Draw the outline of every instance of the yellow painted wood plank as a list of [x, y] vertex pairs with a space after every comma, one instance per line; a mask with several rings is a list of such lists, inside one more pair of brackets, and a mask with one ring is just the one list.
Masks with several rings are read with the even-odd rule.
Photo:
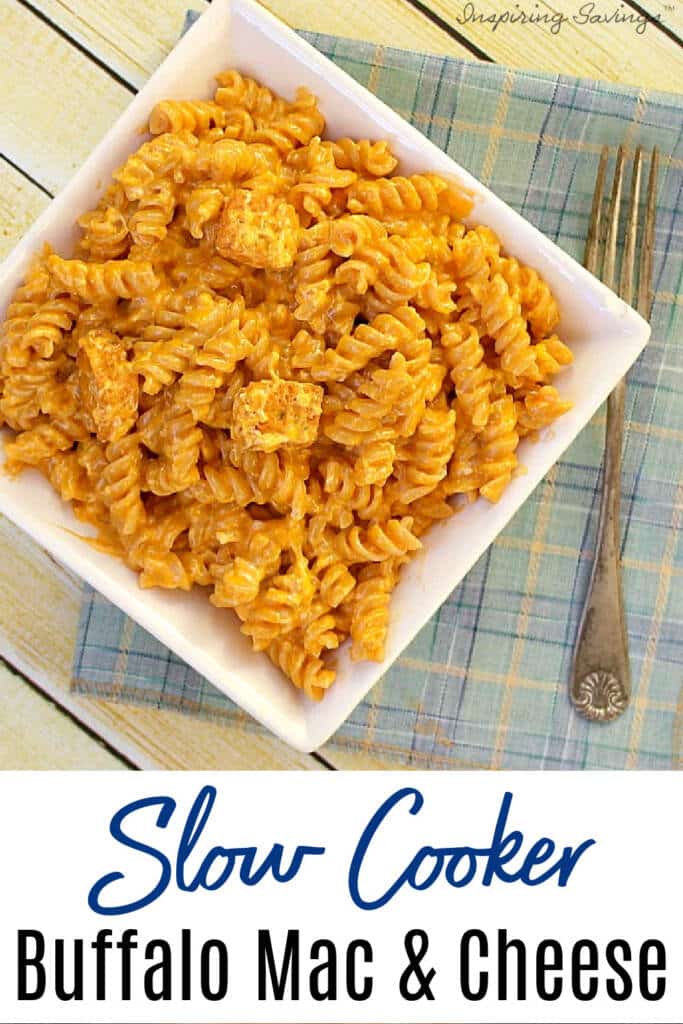
[[[683, 41], [683, 2], [680, 0], [640, 0], [639, 6], [654, 18], [659, 18], [661, 25], [669, 29], [673, 32]], [[650, 31], [649, 27], [644, 31]]]
[[58, 190], [72, 175], [129, 101], [131, 93], [118, 83], [25, 8], [10, 0], [0, 0], [0, 123], [2, 127], [2, 153], [52, 192]]
[[209, 5], [202, 0], [118, 0], [114, 3], [104, 3], [99, 0], [31, 0], [33, 6], [133, 85], [140, 87], [173, 47], [180, 34], [187, 10], [203, 11]]
[[421, 50], [439, 54], [471, 58], [471, 52], [431, 22], [404, 0], [349, 0], [342, 4], [301, 0], [264, 0], [264, 6], [294, 28], [342, 36], [410, 50]]
[[[583, 5], [569, 0], [556, 0], [551, 4], [542, 1], [539, 5], [520, 3], [519, 9], [533, 13], [563, 14], [567, 19], [555, 35], [547, 26], [518, 23], [495, 25], [471, 20], [467, 14], [471, 8], [477, 16], [488, 16], [515, 9], [513, 4], [501, 4], [494, 0], [478, 0], [466, 6], [458, 0], [427, 0], [427, 6], [499, 62], [510, 65], [608, 80], [646, 88], [680, 91], [683, 83], [683, 49], [650, 24], [643, 34], [638, 34], [632, 23], [578, 25], [572, 19]], [[608, 0], [596, 0], [595, 12], [608, 14], [619, 6]]]
[[80, 727], [57, 707], [0, 663], [0, 770], [40, 769], [123, 770], [126, 764]]
[[[180, 32], [187, 9], [203, 10], [204, 0], [159, 0], [154, 4], [141, 4], [133, 0], [119, 0], [116, 5], [103, 4], [98, 0], [33, 0], [34, 6], [134, 85], [140, 86], [172, 47]], [[350, 0], [344, 5], [314, 3], [310, 0], [266, 0], [264, 6], [292, 27], [371, 41], [379, 44], [411, 49], [421, 49], [442, 54], [468, 56], [470, 52], [403, 0], [375, 0], [370, 4], [362, 0]]]
[[33, 185], [22, 175], [0, 158], [0, 261], [4, 258], [17, 243], [35, 219], [50, 201], [48, 197]]

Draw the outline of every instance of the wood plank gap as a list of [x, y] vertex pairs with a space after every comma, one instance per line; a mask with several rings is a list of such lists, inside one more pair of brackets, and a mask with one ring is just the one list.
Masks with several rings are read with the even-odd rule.
[[135, 86], [114, 70], [104, 61], [73, 37], [64, 29], [40, 10], [36, 8], [27, 0], [15, 0], [19, 5], [23, 7], [52, 30], [65, 41], [133, 95], [137, 94], [138, 90]]
[[5, 154], [0, 151], [0, 159], [22, 176], [29, 182], [40, 190], [44, 194], [52, 200], [55, 195], [36, 179]]
[[329, 770], [334, 771], [338, 770], [337, 767], [324, 756], [316, 752], [312, 752], [310, 756], [324, 767]]
[[476, 57], [484, 62], [495, 63], [494, 58], [474, 43], [473, 43], [464, 35], [421, 0], [407, 0], [408, 3], [434, 24], [463, 46]]
[[74, 714], [70, 708], [58, 700], [49, 692], [40, 686], [23, 671], [0, 654], [0, 662], [10, 672], [21, 679], [30, 689], [34, 691], [50, 704], [56, 708], [82, 731], [120, 761], [128, 768], [132, 770], [140, 770], [137, 764], [109, 742], [88, 724]]
[[678, 45], [683, 48], [683, 39], [672, 29], [667, 26], [658, 18], [651, 14], [635, 0], [622, 0], [626, 5], [645, 18], [649, 24], [662, 33]]

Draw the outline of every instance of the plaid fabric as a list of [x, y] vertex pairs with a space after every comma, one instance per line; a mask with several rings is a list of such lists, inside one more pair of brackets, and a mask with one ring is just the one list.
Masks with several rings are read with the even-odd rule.
[[[442, 768], [668, 768], [680, 758], [681, 668], [683, 661], [683, 477], [680, 454], [683, 437], [683, 304], [681, 282], [683, 263], [683, 97], [404, 52], [317, 35], [308, 37], [320, 49], [409, 120], [571, 254], [580, 258], [587, 230], [599, 154], [602, 144], [660, 145], [663, 156], [656, 251], [653, 338], [629, 379], [623, 485], [623, 562], [635, 698], [625, 716], [609, 726], [589, 725], [572, 711], [566, 692], [578, 622], [591, 568], [599, 505], [604, 414], [598, 415], [437, 614], [335, 736], [331, 745], [371, 752], [406, 766]], [[259, 729], [238, 708], [100, 596], [86, 589], [74, 667], [74, 685], [79, 691], [126, 701], [136, 701], [229, 720], [241, 717], [248, 728]]]

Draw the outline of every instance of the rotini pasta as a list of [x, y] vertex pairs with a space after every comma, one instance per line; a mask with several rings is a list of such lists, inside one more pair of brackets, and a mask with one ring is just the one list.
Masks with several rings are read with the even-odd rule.
[[421, 548], [424, 533], [478, 495], [496, 502], [516, 471], [519, 438], [539, 433], [569, 408], [552, 383], [573, 355], [556, 333], [560, 310], [540, 275], [505, 252], [489, 227], [464, 225], [472, 200], [458, 184], [433, 173], [403, 175], [386, 140], [325, 139], [325, 122], [314, 97], [304, 88], [288, 101], [235, 69], [220, 73], [212, 99], [158, 102], [149, 119], [150, 137], [123, 164], [95, 207], [78, 218], [81, 234], [70, 259], [46, 249], [35, 259], [7, 311], [0, 339], [0, 421], [14, 432], [6, 444], [6, 471], [38, 470], [98, 535], [91, 542], [126, 561], [144, 587], [208, 588], [211, 603], [236, 615], [242, 632], [310, 699], [319, 700], [335, 679], [334, 652], [348, 639], [352, 659], [383, 660], [392, 595], [403, 565]]

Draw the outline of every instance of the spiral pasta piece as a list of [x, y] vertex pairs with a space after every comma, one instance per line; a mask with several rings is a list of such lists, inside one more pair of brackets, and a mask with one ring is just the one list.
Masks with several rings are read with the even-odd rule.
[[490, 410], [490, 399], [492, 384], [492, 374], [484, 358], [484, 350], [476, 330], [472, 325], [459, 320], [446, 326], [442, 332], [441, 339], [450, 371], [450, 376], [455, 386], [457, 405], [474, 430], [479, 430], [486, 426]]
[[325, 332], [326, 316], [332, 301], [332, 286], [329, 279], [330, 273], [337, 262], [330, 249], [328, 230], [321, 225], [317, 225], [313, 229], [303, 232], [295, 260], [295, 307], [294, 314], [297, 320], [309, 323], [314, 331]]
[[403, 505], [407, 505], [432, 492], [447, 473], [448, 465], [454, 453], [455, 441], [455, 412], [451, 409], [440, 407], [427, 408], [417, 427], [415, 433], [408, 443], [398, 454], [398, 466], [395, 474], [396, 478], [395, 491]]
[[214, 127], [223, 127], [225, 123], [225, 111], [218, 103], [207, 101], [182, 101], [166, 100], [156, 104], [150, 116], [149, 123], [149, 130], [152, 135], [161, 135], [165, 133], [178, 133], [182, 131], [187, 131], [196, 134], [206, 131]]
[[398, 162], [391, 152], [388, 142], [384, 140], [372, 141], [366, 139], [356, 140], [347, 137], [323, 143], [330, 149], [337, 167], [344, 170], [354, 170], [357, 174], [370, 175], [377, 177], [385, 177], [394, 171]]
[[194, 188], [185, 201], [186, 214], [189, 231], [193, 238], [199, 239], [203, 237], [207, 225], [216, 220], [222, 209], [224, 201], [224, 196], [222, 190], [212, 187]]
[[50, 276], [44, 264], [52, 249], [46, 244], [41, 255], [34, 258], [28, 269], [26, 279], [16, 290], [9, 303], [0, 331], [0, 356], [4, 357], [7, 346], [11, 346], [16, 337], [22, 335], [30, 319], [49, 298]]
[[254, 131], [250, 141], [272, 145], [282, 154], [286, 154], [294, 148], [308, 144], [314, 136], [320, 136], [324, 129], [325, 121], [317, 106], [317, 102], [314, 96], [304, 88], [299, 88], [294, 102], [288, 105], [282, 113], [277, 113], [267, 125]]
[[517, 430], [520, 437], [543, 430], [558, 418], [572, 408], [572, 403], [562, 399], [556, 388], [549, 384], [533, 389], [526, 394], [522, 400], [515, 403], [517, 414]]
[[438, 274], [432, 270], [427, 280], [418, 290], [415, 296], [416, 306], [422, 311], [440, 315], [441, 320], [449, 318], [456, 308], [452, 295], [455, 289], [455, 283], [450, 275], [442, 272]]
[[81, 299], [91, 304], [116, 298], [127, 299], [148, 294], [158, 288], [158, 280], [151, 263], [126, 260], [118, 260], [101, 263], [88, 263], [78, 260], [65, 260], [56, 255], [50, 255], [47, 261], [47, 267], [59, 288], [73, 293]]
[[193, 177], [207, 177], [211, 183], [211, 187], [217, 185], [223, 188], [228, 185], [241, 182], [252, 175], [275, 169], [269, 147], [258, 147], [248, 144], [244, 140], [222, 137], [216, 140], [204, 140], [199, 143]]
[[309, 219], [320, 220], [333, 201], [335, 190], [348, 188], [357, 178], [355, 171], [338, 169], [331, 152], [322, 145], [319, 138], [315, 137], [309, 145], [302, 149], [294, 150], [287, 160], [288, 166], [296, 166], [298, 171], [297, 180], [288, 193], [288, 199], [300, 215], [308, 215]]
[[143, 390], [145, 394], [155, 395], [171, 385], [180, 375], [185, 373], [192, 365], [197, 347], [201, 345], [203, 339], [195, 332], [189, 329], [172, 332], [168, 339], [155, 342], [144, 342], [136, 344], [133, 365], [134, 371], [143, 377]]
[[195, 324], [204, 340], [199, 346], [193, 345], [187, 359], [180, 370], [181, 376], [177, 393], [177, 401], [180, 406], [191, 409], [196, 420], [203, 419], [209, 414], [217, 392], [234, 372], [238, 363], [253, 353], [259, 329], [258, 320], [247, 318], [243, 329], [244, 308], [241, 304], [235, 303], [221, 307], [219, 320], [207, 325]]
[[353, 257], [343, 262], [335, 272], [334, 279], [337, 284], [349, 288], [358, 295], [363, 295], [371, 288], [386, 310], [404, 304], [416, 295], [429, 278], [430, 268], [428, 262], [416, 263], [411, 259], [399, 236], [376, 241], [355, 251]]
[[472, 292], [481, 304], [481, 321], [484, 331], [494, 339], [496, 353], [500, 356], [500, 366], [507, 379], [513, 386], [523, 377], [538, 377], [538, 372], [535, 357], [530, 338], [520, 311], [519, 304], [514, 302], [502, 275], [495, 275], [489, 283], [482, 287], [476, 286]]
[[139, 572], [139, 583], [142, 588], [160, 587], [166, 589], [190, 590], [192, 584], [181, 559], [172, 549], [188, 525], [187, 511], [183, 509], [173, 509], [167, 513], [159, 515], [152, 526], [148, 521], [132, 537], [126, 550], [126, 561]]
[[60, 425], [55, 422], [42, 422], [19, 433], [14, 440], [8, 442], [5, 447], [6, 458], [5, 469], [11, 474], [19, 472], [25, 466], [38, 466], [60, 452], [67, 451], [73, 446], [74, 438], [68, 427]]
[[304, 649], [307, 653], [315, 657], [319, 657], [325, 652], [336, 650], [339, 646], [343, 636], [338, 628], [337, 614], [320, 600], [314, 600], [309, 610], [305, 615], [299, 631]]
[[274, 577], [264, 591], [247, 605], [237, 606], [237, 612], [242, 621], [241, 631], [249, 637], [255, 650], [260, 651], [267, 649], [276, 638], [292, 631], [310, 606], [315, 592], [314, 577], [303, 560], [298, 559], [293, 566], [284, 573]]
[[86, 502], [91, 497], [88, 476], [78, 460], [78, 455], [76, 451], [64, 452], [50, 458], [39, 467], [55, 489], [64, 502]]
[[444, 497], [449, 497], [453, 495], [465, 495], [474, 497], [482, 483], [480, 446], [476, 433], [465, 424], [456, 424], [456, 432], [453, 456], [449, 465], [446, 477], [440, 486]]
[[349, 190], [348, 209], [356, 213], [367, 213], [380, 219], [388, 215], [405, 214], [416, 214], [423, 211], [434, 212], [440, 209], [446, 209], [455, 216], [461, 217], [466, 216], [472, 205], [470, 200], [442, 177], [436, 174], [417, 174], [407, 177], [379, 178], [375, 180], [362, 179]]
[[521, 301], [522, 315], [527, 319], [532, 336], [540, 340], [553, 332], [559, 322], [560, 317], [558, 305], [546, 282], [542, 280], [536, 271], [529, 267], [523, 267], [522, 271], [521, 292]]
[[286, 637], [275, 641], [268, 647], [268, 655], [273, 662], [291, 681], [297, 688], [302, 690], [308, 698], [317, 701], [321, 700], [325, 692], [333, 683], [335, 676], [334, 670], [327, 668], [321, 658], [309, 654], [299, 641]]
[[204, 479], [197, 484], [192, 490], [193, 495], [202, 503], [216, 502], [234, 504], [240, 507], [245, 507], [254, 501], [254, 491], [249, 480], [241, 469], [226, 463], [219, 465], [204, 465]]
[[163, 180], [152, 185], [141, 194], [136, 210], [129, 218], [128, 227], [133, 241], [139, 245], [145, 246], [162, 241], [166, 236], [168, 226], [174, 215], [176, 204], [175, 192], [168, 181]]
[[408, 516], [398, 519], [390, 519], [383, 523], [374, 523], [365, 529], [355, 526], [340, 532], [335, 537], [334, 544], [339, 557], [352, 564], [364, 562], [382, 561], [388, 557], [404, 555], [409, 552], [418, 550], [422, 545], [412, 532], [412, 519]]
[[90, 259], [99, 262], [104, 262], [118, 258], [126, 254], [130, 245], [129, 227], [126, 217], [122, 211], [114, 206], [108, 206], [103, 209], [97, 209], [80, 217], [78, 223], [83, 228], [84, 232], [79, 244], [81, 251], [87, 254]]
[[48, 359], [63, 346], [65, 335], [70, 331], [80, 312], [80, 303], [72, 297], [60, 296], [41, 303], [24, 323], [24, 328], [20, 331], [15, 327], [12, 340], [7, 344], [2, 358], [11, 366], [22, 367], [27, 365], [31, 359], [31, 351], [35, 352], [40, 359]]
[[443, 480], [434, 490], [418, 498], [408, 506], [398, 502], [392, 506], [392, 514], [398, 516], [409, 513], [413, 519], [413, 531], [416, 536], [421, 537], [436, 523], [444, 521], [455, 514], [456, 509], [448, 500], [451, 493], [447, 480]]
[[313, 570], [319, 579], [319, 587], [321, 600], [329, 608], [336, 608], [348, 598], [356, 584], [356, 580], [344, 563], [338, 560], [331, 553], [326, 556], [320, 556], [313, 562]]
[[493, 402], [488, 423], [479, 436], [481, 448], [481, 477], [484, 482], [479, 489], [482, 496], [495, 504], [510, 480], [517, 463], [515, 452], [520, 438], [516, 429], [517, 415], [514, 400], [510, 394]]
[[370, 440], [359, 447], [357, 457], [354, 463], [353, 470], [356, 481], [359, 485], [367, 485], [372, 484], [383, 486], [392, 474], [396, 457], [396, 444], [390, 440]]
[[182, 177], [194, 167], [197, 156], [198, 139], [190, 132], [185, 131], [177, 133], [164, 133], [142, 145], [114, 175], [114, 179], [123, 189], [128, 200], [133, 201], [139, 200], [145, 189], [158, 180], [170, 175]]
[[536, 343], [533, 347], [537, 366], [542, 380], [547, 380], [559, 372], [566, 366], [573, 362], [573, 355], [570, 349], [561, 341], [557, 335], [552, 335]]
[[355, 514], [360, 520], [370, 520], [379, 516], [383, 498], [381, 487], [374, 485], [358, 484], [353, 466], [338, 459], [327, 459], [318, 466], [318, 471], [322, 478], [324, 495], [320, 510], [332, 521], [343, 527], [351, 525]]
[[380, 662], [385, 658], [385, 642], [389, 621], [389, 607], [390, 593], [395, 583], [395, 579], [383, 570], [387, 563], [380, 563], [361, 570], [359, 581], [353, 593], [350, 633], [352, 641], [351, 656], [354, 661], [365, 660]]
[[424, 330], [424, 322], [411, 306], [402, 306], [392, 314], [383, 313], [374, 318], [371, 323], [359, 325], [353, 333], [342, 337], [335, 348], [325, 350], [318, 363], [312, 366], [311, 373], [314, 379], [323, 381], [344, 380], [355, 371], [361, 369], [388, 350], [393, 350], [408, 358], [415, 357], [415, 343]]
[[477, 326], [479, 322], [481, 301], [477, 294], [488, 285], [491, 277], [490, 246], [487, 236], [480, 228], [475, 228], [456, 236], [452, 242], [451, 260], [456, 281], [458, 319]]
[[199, 480], [198, 463], [202, 438], [201, 430], [197, 428], [191, 413], [163, 402], [139, 419], [139, 433], [145, 445], [158, 455], [158, 459], [146, 461], [143, 468], [143, 489], [158, 495], [167, 495], [189, 488]]
[[306, 512], [308, 505], [305, 483], [309, 471], [306, 457], [298, 455], [295, 450], [283, 449], [273, 452], [233, 449], [231, 458], [244, 473], [252, 488], [255, 499], [259, 504], [272, 504], [278, 511], [291, 513], [295, 518], [301, 518]]
[[218, 607], [236, 608], [254, 601], [257, 597], [264, 577], [263, 567], [237, 555], [227, 567], [218, 567], [218, 572], [212, 573], [215, 580], [214, 590], [210, 598], [211, 602]]
[[141, 499], [140, 490], [142, 478], [142, 458], [139, 439], [135, 434], [130, 434], [125, 437], [108, 445], [105, 452], [107, 465], [102, 474], [101, 496], [109, 509], [113, 526], [121, 534], [126, 536], [139, 532], [145, 520], [145, 510]]
[[198, 502], [192, 502], [189, 506], [190, 523], [187, 536], [190, 548], [200, 550], [209, 547], [227, 546], [240, 543], [248, 536], [251, 524], [251, 520], [247, 513], [242, 509], [218, 503], [208, 506]]
[[268, 88], [262, 85], [252, 78], [243, 75], [234, 68], [220, 73], [215, 77], [218, 85], [215, 95], [215, 101], [227, 110], [231, 110], [235, 108], [245, 108], [259, 123], [266, 123], [282, 115], [286, 108], [286, 103]]

